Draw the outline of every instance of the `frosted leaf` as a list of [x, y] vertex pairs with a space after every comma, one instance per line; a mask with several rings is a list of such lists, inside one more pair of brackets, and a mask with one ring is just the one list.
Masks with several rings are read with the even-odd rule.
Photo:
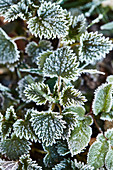
[[9, 92], [11, 90], [9, 88], [5, 86], [0, 83], [0, 91], [4, 92], [7, 91]]
[[113, 75], [111, 75], [107, 77], [106, 81], [109, 83], [113, 83]]
[[107, 113], [105, 112], [101, 113], [101, 115], [100, 119], [106, 121], [104, 120], [113, 121], [113, 110], [111, 110], [111, 111]]
[[76, 168], [74, 167], [73, 166], [73, 161], [69, 159], [66, 159], [62, 160], [59, 164], [55, 165], [55, 167], [51, 169], [54, 170], [74, 170]]
[[52, 46], [50, 41], [44, 40], [40, 40], [38, 44], [37, 43], [33, 41], [28, 44], [27, 45], [25, 50], [28, 55], [28, 56], [37, 57], [38, 57], [39, 53], [42, 53], [44, 51], [49, 50], [47, 49], [52, 50]]
[[25, 88], [26, 87], [32, 83], [37, 82], [42, 80], [42, 78], [33, 77], [30, 75], [28, 75], [23, 78], [18, 82], [18, 86], [17, 90], [19, 91], [19, 96], [21, 99], [23, 101], [27, 103], [31, 102], [29, 101], [31, 100], [26, 99], [28, 98], [26, 97], [24, 92]]
[[29, 11], [29, 6], [31, 2], [29, 1], [31, 0], [22, 0], [16, 4], [11, 5], [10, 7], [3, 15], [5, 19], [5, 21], [9, 21], [7, 22], [13, 21], [19, 17], [24, 20], [27, 18], [31, 17], [32, 15], [31, 11]]
[[20, 57], [19, 55], [19, 51], [17, 49], [16, 43], [12, 40], [11, 39], [4, 31], [1, 27], [0, 30], [0, 64], [4, 64], [11, 63], [9, 64], [16, 62], [14, 61], [18, 61]]
[[48, 85], [46, 85], [43, 83], [32, 83], [26, 87], [25, 88], [24, 92], [25, 94], [25, 95], [29, 101], [33, 101], [34, 102], [38, 105], [40, 105], [45, 104], [47, 100], [51, 100], [51, 97], [49, 97], [50, 91]]
[[13, 123], [16, 121], [17, 117], [15, 112], [13, 106], [9, 106], [11, 107], [7, 108], [5, 116], [1, 115], [2, 116], [0, 122], [1, 126], [0, 124], [1, 128], [0, 126], [1, 136], [2, 138], [6, 138], [8, 135], [9, 137], [9, 135], [11, 132]]
[[76, 158], [74, 161], [75, 167], [81, 170], [94, 170], [94, 167], [90, 166], [92, 165], [84, 164], [84, 162], [77, 162]]
[[[90, 140], [92, 134], [92, 130], [90, 126], [88, 126], [92, 123], [91, 120], [89, 120], [87, 120], [92, 118], [90, 117], [86, 117], [86, 121], [85, 118], [83, 121], [79, 121], [77, 125], [74, 129], [75, 130], [72, 130], [71, 134], [68, 140], [68, 146], [70, 150], [72, 156], [73, 156], [81, 152], [88, 144]], [[89, 121], [91, 122], [89, 123], [88, 121]]]
[[53, 38], [59, 37], [57, 38], [63, 37], [67, 34], [68, 26], [67, 26], [69, 21], [67, 19], [67, 15], [69, 15], [67, 11], [68, 10], [63, 10], [62, 7], [61, 7], [55, 3], [48, 2], [44, 1], [41, 5], [37, 11], [37, 16], [34, 17], [28, 20], [30, 21], [27, 22], [28, 26], [28, 27], [31, 33], [37, 37], [38, 36], [39, 36], [41, 40], [43, 36], [48, 39]]
[[80, 40], [79, 56], [79, 60], [82, 62], [84, 62], [84, 60], [87, 64], [91, 63], [89, 64], [94, 64], [96, 60], [97, 61], [98, 61], [104, 58], [105, 58], [106, 54], [108, 54], [111, 49], [112, 51], [112, 41], [109, 40], [109, 38], [105, 38], [102, 34], [98, 34], [97, 32], [93, 33], [94, 32], [87, 33], [89, 32], [85, 32], [85, 33], [81, 35]]
[[23, 170], [42, 170], [42, 168], [35, 162], [37, 161], [34, 161], [31, 159], [29, 154], [26, 154], [22, 155], [19, 159], [19, 168]]
[[63, 119], [62, 121], [62, 117], [59, 113], [55, 112], [48, 112], [48, 111], [39, 112], [36, 110], [32, 110], [31, 113], [32, 111], [31, 117], [32, 117], [30, 121], [32, 122], [32, 125], [36, 135], [38, 136], [38, 138], [42, 140], [42, 142], [46, 144], [46, 146], [51, 145], [53, 145], [53, 143], [56, 143], [56, 139], [61, 139], [63, 132], [63, 130], [65, 127], [66, 122]]
[[61, 48], [60, 48], [55, 51], [47, 58], [45, 64], [44, 62], [44, 66], [43, 71], [45, 75], [52, 77], [57, 76], [61, 76], [63, 78], [72, 79], [76, 79], [76, 77], [77, 77], [79, 73], [78, 72], [78, 67], [79, 63], [77, 62], [76, 61], [76, 57], [74, 53], [72, 51], [70, 47], [63, 47]]
[[109, 140], [111, 146], [113, 146], [113, 127], [112, 129], [108, 129], [105, 133], [105, 137]]
[[61, 101], [60, 100], [61, 104], [61, 105], [65, 106], [76, 105], [74, 106], [79, 105], [84, 105], [84, 101], [85, 103], [87, 101], [85, 97], [86, 96], [82, 96], [82, 93], [79, 91], [75, 89], [71, 86], [69, 86], [67, 87], [62, 90]]
[[25, 120], [19, 119], [13, 124], [13, 128], [16, 135], [18, 137], [21, 139], [24, 138], [27, 140], [31, 140], [32, 142], [35, 141], [36, 143], [37, 139], [37, 138], [34, 131], [33, 130], [32, 126], [31, 125], [30, 118], [31, 120], [31, 110], [27, 110], [26, 114], [25, 115]]
[[62, 38], [61, 43], [66, 44], [71, 44], [75, 42], [75, 41], [79, 39], [80, 35], [84, 32], [85, 32], [86, 28], [86, 19], [84, 15], [82, 14], [74, 17], [73, 17], [71, 26], [69, 28], [68, 35], [66, 37]]
[[105, 160], [105, 166], [107, 169], [108, 170], [113, 170], [113, 149], [110, 149], [106, 155]]
[[103, 84], [100, 86], [98, 88], [95, 92], [95, 95], [92, 107], [93, 111], [94, 114], [97, 115], [101, 112], [103, 111], [104, 112], [109, 112], [112, 106], [112, 84], [106, 84], [108, 83], [104, 84]]
[[69, 149], [68, 148], [67, 141], [65, 140], [58, 140], [56, 143], [56, 145], [57, 151], [60, 156], [64, 156], [68, 154], [69, 153], [70, 153]]
[[[103, 167], [104, 165], [106, 153], [107, 153], [109, 148], [109, 144], [107, 140], [105, 138], [100, 141], [98, 138], [100, 138], [98, 137], [96, 142], [94, 142], [91, 146], [89, 150], [87, 161], [89, 165], [94, 166], [95, 169]], [[100, 136], [99, 134], [100, 137], [103, 136], [103, 135]]]
[[0, 169], [3, 170], [17, 170], [18, 168], [18, 162], [14, 161], [10, 161], [0, 160]]
[[0, 150], [1, 154], [5, 154], [9, 159], [15, 160], [19, 158], [19, 157], [25, 153], [28, 153], [29, 152], [31, 143], [25, 139], [23, 138], [21, 139], [17, 137], [16, 136], [14, 133], [11, 135], [11, 138], [8, 138], [0, 142]]
[[8, 10], [9, 9], [11, 5], [13, 5], [19, 1], [17, 0], [0, 0], [0, 13], [3, 14], [7, 11], [5, 10]]

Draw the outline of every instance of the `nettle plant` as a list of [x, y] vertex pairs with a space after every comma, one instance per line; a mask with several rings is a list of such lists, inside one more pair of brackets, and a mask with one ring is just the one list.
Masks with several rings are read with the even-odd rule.
[[[13, 72], [13, 74], [18, 75], [18, 81], [15, 90], [12, 85], [10, 88], [0, 83], [1, 112], [0, 115], [0, 136], [1, 140], [0, 145], [0, 169], [17, 170], [15, 169], [23, 170], [44, 169], [63, 170], [63, 169], [70, 170], [81, 169], [82, 170], [104, 169], [113, 170], [113, 129], [108, 129], [104, 134], [99, 127], [100, 133], [98, 134], [97, 139], [88, 150], [87, 162], [80, 162], [76, 156], [85, 150], [89, 143], [94, 130], [91, 126], [98, 116], [103, 120], [113, 121], [112, 93], [113, 85], [113, 76], [108, 77], [105, 84], [102, 84], [95, 92], [91, 113], [86, 113], [85, 106], [86, 98], [79, 89], [75, 89], [73, 83], [80, 77], [82, 73], [103, 74], [95, 69], [85, 69], [86, 66], [90, 65], [90, 67], [98, 61], [103, 59], [110, 50], [112, 50], [112, 42], [107, 38], [97, 32], [88, 32], [89, 27], [83, 14], [76, 16], [71, 16], [71, 13], [61, 7], [61, 1], [25, 0], [0, 0], [0, 12], [6, 22], [10, 22], [20, 18], [24, 23], [25, 30], [24, 35], [11, 38], [7, 34], [1, 27], [0, 30], [0, 61], [1, 67], [6, 67]], [[26, 47], [24, 51], [19, 51], [16, 42], [20, 39], [26, 42]], [[52, 42], [57, 39], [58, 40], [57, 47], [52, 46]]]

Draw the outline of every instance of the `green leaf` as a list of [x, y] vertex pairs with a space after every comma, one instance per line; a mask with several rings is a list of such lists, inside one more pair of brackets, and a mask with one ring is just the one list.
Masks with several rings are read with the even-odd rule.
[[31, 159], [29, 154], [26, 154], [22, 155], [19, 159], [19, 169], [26, 170], [42, 170], [42, 168], [35, 162], [37, 161], [32, 161], [32, 159]]
[[24, 91], [25, 95], [29, 101], [33, 101], [34, 102], [38, 105], [40, 105], [45, 104], [47, 100], [52, 100], [52, 98], [48, 95], [50, 95], [50, 91], [48, 85], [46, 85], [43, 83], [31, 83], [31, 85], [30, 83], [27, 87], [26, 86]]
[[107, 153], [105, 159], [105, 166], [107, 169], [108, 170], [113, 170], [113, 149], [110, 149]]
[[1, 123], [0, 127], [1, 125], [0, 129], [2, 138], [6, 138], [8, 135], [9, 137], [9, 135], [11, 132], [13, 123], [16, 121], [17, 117], [15, 112], [13, 106], [9, 106], [11, 107], [7, 108], [5, 116], [3, 118], [3, 115], [1, 115], [0, 125]]
[[91, 64], [95, 64], [95, 62], [104, 58], [105, 58], [106, 54], [108, 54], [111, 49], [112, 51], [112, 41], [109, 40], [109, 38], [105, 38], [102, 34], [98, 34], [97, 32], [93, 33], [94, 32], [87, 33], [89, 32], [85, 32], [85, 33], [81, 35], [80, 40], [79, 57], [80, 55], [79, 59], [82, 63], [83, 62], [85, 61], [88, 65], [89, 63]]
[[13, 124], [13, 128], [16, 135], [18, 137], [21, 139], [24, 138], [27, 140], [31, 140], [32, 142], [35, 141], [36, 143], [37, 139], [37, 138], [34, 131], [33, 130], [32, 126], [31, 125], [30, 118], [31, 120], [31, 110], [27, 110], [26, 114], [25, 115], [25, 120], [19, 119]]
[[19, 91], [19, 96], [21, 99], [23, 101], [27, 103], [31, 102], [30, 101], [29, 99], [28, 101], [27, 95], [26, 97], [24, 91], [26, 86], [27, 88], [29, 84], [30, 86], [31, 83], [38, 82], [42, 81], [42, 78], [40, 77], [36, 78], [38, 77], [33, 77], [30, 75], [28, 75], [23, 78], [18, 82], [18, 86], [17, 90]]
[[25, 139], [23, 138], [21, 139], [17, 137], [16, 136], [14, 133], [11, 135], [11, 138], [6, 139], [0, 142], [0, 148], [1, 154], [5, 154], [9, 159], [16, 160], [22, 155], [25, 153], [28, 153], [31, 148], [30, 147], [31, 143]]
[[103, 25], [100, 27], [102, 31], [103, 30], [112, 30], [113, 28], [113, 20], [112, 22], [108, 22], [108, 23]]
[[38, 57], [39, 53], [41, 53], [48, 50], [52, 50], [52, 46], [50, 41], [44, 40], [40, 40], [38, 44], [37, 43], [33, 41], [28, 44], [27, 45], [25, 50], [28, 55], [28, 56], [37, 57]]
[[93, 111], [94, 114], [97, 115], [101, 112], [103, 111], [104, 112], [109, 112], [112, 106], [112, 84], [102, 84], [102, 85], [98, 87], [99, 88], [95, 91], [95, 95], [92, 107]]
[[55, 145], [57, 149], [57, 151], [60, 156], [64, 156], [68, 154], [69, 152], [70, 154], [70, 152], [68, 148], [67, 141], [65, 140], [59, 140], [55, 143], [57, 144]]
[[103, 166], [104, 166], [105, 161], [105, 157], [107, 153], [109, 148], [109, 144], [107, 140], [104, 138], [102, 134], [99, 134], [97, 138], [97, 141], [92, 144], [89, 150], [87, 161], [88, 161], [88, 164], [95, 167], [95, 169], [100, 168]]
[[46, 63], [45, 61], [43, 71], [46, 76], [54, 77], [55, 76], [61, 76], [62, 78], [73, 79], [73, 80], [76, 79], [79, 73], [78, 72], [78, 64], [80, 63], [76, 62], [76, 57], [74, 53], [72, 51], [70, 47], [63, 47], [61, 48], [60, 48], [55, 51], [51, 54], [49, 56], [46, 60]]
[[7, 91], [5, 92], [10, 92], [10, 89], [9, 88], [5, 86], [0, 83], [0, 91], [4, 92]]
[[9, 161], [1, 160], [0, 158], [0, 169], [5, 170], [17, 170], [18, 168], [18, 161]]
[[7, 10], [11, 7], [10, 6], [18, 2], [18, 0], [1, 0], [0, 3], [0, 13], [3, 14], [7, 11], [5, 10]]
[[106, 81], [109, 83], [113, 83], [113, 75], [111, 75], [107, 77]]
[[104, 120], [113, 121], [113, 110], [111, 110], [111, 111], [107, 113], [103, 112], [101, 115], [100, 119], [106, 121]]
[[113, 127], [112, 129], [108, 129], [105, 133], [105, 137], [109, 140], [110, 145], [113, 146]]
[[81, 152], [88, 144], [90, 140], [92, 134], [92, 130], [90, 126], [88, 125], [92, 123], [92, 121], [91, 117], [88, 117], [84, 118], [81, 122], [80, 119], [77, 125], [74, 129], [75, 130], [72, 130], [71, 134], [68, 140], [68, 146], [70, 150], [72, 156], [73, 156]]
[[75, 170], [75, 167], [73, 167], [73, 161], [69, 159], [66, 159], [62, 160], [59, 164], [55, 165], [55, 167], [51, 169], [54, 170]]
[[47, 153], [44, 158], [43, 160], [45, 167], [49, 167], [48, 168], [55, 166], [53, 165], [56, 164], [63, 159], [62, 156], [61, 157], [57, 151], [57, 149], [56, 145], [49, 146], [47, 147], [44, 145], [43, 144], [44, 151], [47, 152]]
[[67, 11], [68, 10], [63, 10], [60, 6], [55, 3], [48, 2], [44, 1], [41, 5], [37, 11], [37, 16], [34, 17], [28, 20], [30, 21], [27, 22], [28, 26], [28, 27], [31, 33], [37, 37], [38, 35], [41, 40], [44, 35], [44, 38], [51, 39], [49, 38], [54, 38], [59, 37], [57, 38], [63, 37], [67, 34], [68, 26], [66, 25], [70, 25], [67, 23], [71, 21], [67, 21], [67, 16], [69, 15]]
[[9, 63], [10, 64], [15, 62], [19, 60], [20, 56], [19, 55], [19, 51], [17, 49], [16, 43], [12, 40], [11, 39], [4, 31], [1, 27], [0, 29], [0, 64], [5, 64]]
[[30, 121], [32, 122], [32, 125], [36, 135], [37, 135], [39, 139], [41, 139], [44, 144], [45, 141], [46, 146], [51, 145], [54, 143], [56, 143], [56, 139], [61, 139], [63, 132], [63, 130], [65, 127], [66, 122], [63, 119], [62, 121], [62, 117], [59, 113], [55, 112], [48, 111], [38, 112], [37, 110], [33, 110], [32, 108], [31, 113], [32, 111], [31, 117], [32, 117]]
[[75, 105], [73, 106], [80, 105], [84, 105], [84, 101], [85, 103], [87, 101], [85, 97], [86, 96], [82, 96], [82, 93], [79, 91], [75, 89], [71, 86], [69, 86], [67, 87], [62, 90], [61, 101], [60, 100], [61, 104], [61, 105], [66, 106]]

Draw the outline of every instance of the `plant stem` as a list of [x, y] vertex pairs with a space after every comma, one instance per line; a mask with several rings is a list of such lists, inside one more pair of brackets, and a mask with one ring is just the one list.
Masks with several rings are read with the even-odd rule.
[[32, 149], [33, 152], [35, 152], [35, 151], [42, 154], [47, 154], [47, 152], [36, 148]]
[[25, 37], [21, 36], [15, 36], [17, 37], [13, 37], [12, 40], [15, 41], [23, 39], [28, 41], [29, 40]]
[[57, 105], [59, 109], [60, 115], [62, 113], [62, 109], [60, 105], [61, 104], [57, 104]]

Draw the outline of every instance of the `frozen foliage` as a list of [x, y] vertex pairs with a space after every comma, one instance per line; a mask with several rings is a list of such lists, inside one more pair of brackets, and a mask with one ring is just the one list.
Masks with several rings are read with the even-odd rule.
[[98, 34], [98, 32], [92, 33], [94, 32], [89, 33], [86, 31], [85, 33], [81, 35], [80, 40], [79, 54], [79, 58], [81, 62], [85, 61], [87, 63], [94, 64], [96, 60], [97, 61], [100, 60], [104, 58], [105, 58], [106, 54], [108, 54], [111, 49], [112, 51], [112, 41], [109, 40], [109, 38], [105, 38], [102, 34]]
[[62, 9], [60, 6], [55, 3], [48, 2], [44, 1], [41, 5], [37, 11], [37, 16], [34, 17], [28, 20], [30, 21], [26, 22], [28, 23], [28, 27], [31, 33], [35, 35], [36, 37], [38, 36], [42, 39], [43, 36], [48, 39], [52, 37], [53, 38], [59, 37], [57, 38], [63, 37], [67, 34], [68, 26], [67, 27], [69, 21], [67, 20], [68, 16], [69, 15], [67, 11]]
[[90, 126], [88, 126], [92, 124], [92, 119], [91, 117], [87, 117], [85, 118], [81, 121], [80, 119], [77, 124], [77, 125], [71, 133], [71, 134], [68, 140], [68, 145], [72, 156], [73, 156], [81, 152], [88, 144], [90, 140], [90, 138], [92, 134], [92, 130]]
[[32, 159], [31, 159], [29, 154], [25, 154], [21, 156], [19, 160], [19, 165], [20, 163], [19, 167], [20, 169], [25, 170], [25, 169], [28, 170], [41, 170], [43, 169], [39, 166], [38, 165], [36, 162], [37, 161], [32, 161]]
[[11, 39], [4, 31], [1, 27], [0, 29], [0, 64], [13, 63], [16, 61], [18, 61], [20, 56], [19, 55], [19, 51], [17, 49], [16, 43], [12, 40]]
[[[83, 86], [84, 76], [79, 78], [82, 73], [99, 74], [105, 74], [95, 69], [96, 62], [104, 58], [112, 48], [112, 41], [97, 32], [89, 32], [89, 27], [94, 24], [99, 22], [103, 15], [100, 15], [89, 24], [81, 11], [75, 12], [73, 16], [65, 9], [65, 5], [69, 2], [66, 0], [10, 0], [0, 0], [0, 8], [1, 20], [7, 21], [0, 30], [0, 74], [1, 78], [0, 89], [0, 158], [0, 169], [11, 170], [39, 170], [43, 169], [60, 170], [105, 170], [113, 170], [113, 129], [109, 129], [105, 132], [102, 132], [103, 128], [104, 120], [113, 121], [113, 76], [107, 77], [106, 82], [100, 85], [95, 92], [94, 99], [92, 102], [93, 97]], [[93, 4], [93, 8], [89, 12], [99, 6], [100, 1], [95, 0], [87, 5]], [[16, 35], [10, 39], [9, 35]], [[96, 139], [92, 145], [93, 137]], [[103, 120], [101, 126], [100, 119]], [[92, 63], [94, 67], [90, 68]], [[98, 130], [94, 131], [97, 126]], [[98, 131], [102, 133], [98, 135]], [[7, 34], [3, 31], [6, 30]], [[78, 161], [83, 160], [83, 162]]]
[[76, 60], [76, 56], [72, 51], [70, 47], [63, 47], [59, 49], [58, 49], [51, 54], [49, 56], [46, 60], [44, 66], [43, 72], [48, 76], [49, 75], [51, 77], [57, 76], [61, 76], [63, 78], [72, 79], [76, 78], [76, 77], [78, 74], [78, 66], [79, 64]]
[[0, 169], [5, 170], [17, 170], [18, 168], [18, 162], [16, 161], [9, 161], [1, 160], [0, 158]]
[[84, 101], [85, 103], [87, 101], [85, 97], [81, 95], [83, 94], [79, 91], [75, 89], [71, 86], [69, 86], [65, 88], [62, 90], [61, 100], [61, 104], [65, 106], [76, 105], [84, 105]]
[[60, 139], [62, 137], [63, 131], [63, 130], [65, 127], [66, 122], [63, 119], [62, 121], [62, 116], [58, 113], [48, 111], [44, 112], [39, 112], [36, 110], [31, 110], [32, 113], [31, 116], [32, 117], [30, 121], [32, 122], [32, 125], [36, 135], [37, 135], [39, 139], [41, 139], [44, 144], [45, 141], [46, 146], [51, 145], [56, 142], [56, 139]]
[[31, 143], [25, 139], [23, 138], [21, 139], [17, 137], [16, 136], [14, 133], [12, 133], [11, 138], [8, 138], [0, 142], [0, 151], [1, 153], [6, 155], [9, 159], [13, 160], [17, 160], [19, 157], [25, 153], [28, 153], [29, 152]]
[[47, 100], [48, 99], [52, 99], [49, 97], [50, 91], [48, 85], [46, 85], [43, 83], [32, 83], [26, 87], [25, 88], [24, 92], [26, 97], [27, 97], [28, 100], [33, 101], [38, 105], [45, 104]]
[[100, 86], [99, 87], [95, 92], [95, 96], [92, 107], [93, 107], [93, 111], [95, 115], [97, 115], [101, 112], [103, 111], [105, 112], [109, 112], [112, 106], [112, 84], [106, 84], [108, 83], [104, 84]]
[[28, 140], [35, 141], [36, 143], [37, 139], [37, 136], [36, 138], [35, 132], [34, 132], [30, 122], [31, 116], [32, 111], [31, 110], [27, 110], [24, 121], [23, 119], [18, 119], [13, 125], [14, 131], [17, 137], [20, 137], [21, 140], [23, 137]]

